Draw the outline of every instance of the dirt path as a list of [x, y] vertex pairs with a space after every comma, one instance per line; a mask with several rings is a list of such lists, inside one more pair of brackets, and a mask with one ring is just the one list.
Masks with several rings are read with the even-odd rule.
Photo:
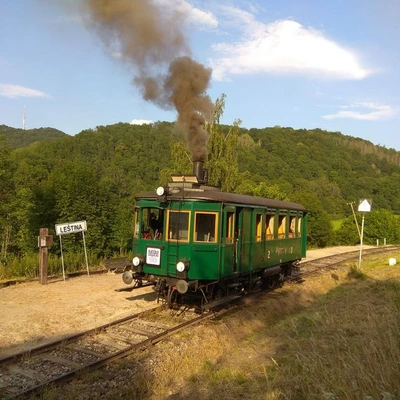
[[[148, 287], [129, 292], [116, 292], [115, 289], [125, 287], [120, 274], [109, 273], [71, 278], [66, 281], [60, 280], [52, 281], [46, 285], [40, 285], [37, 281], [18, 284], [0, 289], [0, 358], [19, 351], [83, 331], [142, 310], [150, 308], [156, 305], [154, 291]], [[309, 251], [306, 260], [359, 249], [359, 247], [339, 247]]]
[[51, 281], [46, 285], [40, 285], [37, 281], [19, 284], [0, 289], [0, 358], [13, 353], [95, 327], [136, 312], [155, 306], [155, 292], [149, 287], [141, 288], [131, 292], [116, 292], [115, 289], [125, 287], [120, 274], [109, 273], [71, 278], [65, 281], [61, 280]]

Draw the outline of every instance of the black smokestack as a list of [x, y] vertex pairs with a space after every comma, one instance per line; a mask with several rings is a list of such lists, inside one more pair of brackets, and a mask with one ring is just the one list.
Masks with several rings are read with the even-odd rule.
[[206, 155], [206, 143], [209, 135], [203, 128], [206, 117], [212, 115], [213, 105], [206, 93], [210, 83], [211, 70], [190, 58], [190, 50], [182, 31], [184, 25], [185, 15], [176, 11], [171, 11], [174, 7], [158, 6], [150, 0], [84, 0], [85, 11], [90, 15], [90, 26], [94, 28], [112, 53], [119, 54], [119, 58], [135, 70], [133, 83], [139, 86], [144, 99], [153, 102], [166, 109], [174, 107], [178, 113], [177, 124], [186, 134], [189, 148], [193, 160], [204, 160]]
[[194, 161], [193, 164], [193, 175], [195, 175], [196, 176], [199, 183], [205, 183], [204, 174], [203, 161]]

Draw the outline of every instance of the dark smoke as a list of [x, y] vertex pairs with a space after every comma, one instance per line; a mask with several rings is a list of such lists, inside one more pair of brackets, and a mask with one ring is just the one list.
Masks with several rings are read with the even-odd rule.
[[206, 91], [210, 84], [211, 70], [190, 58], [190, 49], [180, 28], [184, 25], [184, 15], [167, 9], [158, 8], [152, 0], [85, 0], [86, 11], [90, 16], [90, 24], [99, 34], [105, 44], [114, 52], [118, 52], [122, 60], [134, 68], [136, 72], [133, 82], [140, 87], [144, 99], [155, 103], [164, 108], [174, 107], [178, 113], [177, 124], [187, 135], [188, 144], [194, 161], [204, 160], [206, 153], [207, 132], [203, 128], [205, 117], [211, 115], [213, 108], [210, 98], [206, 95]]

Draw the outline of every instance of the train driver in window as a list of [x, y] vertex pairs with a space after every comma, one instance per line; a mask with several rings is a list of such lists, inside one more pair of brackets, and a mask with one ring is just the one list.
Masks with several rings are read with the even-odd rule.
[[161, 231], [162, 225], [154, 213], [151, 213], [150, 216], [150, 227], [152, 231], [152, 237], [155, 239], [161, 239]]

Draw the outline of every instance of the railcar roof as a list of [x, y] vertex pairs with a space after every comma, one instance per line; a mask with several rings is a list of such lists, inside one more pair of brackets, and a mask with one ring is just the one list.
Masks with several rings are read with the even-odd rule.
[[[198, 200], [220, 202], [239, 205], [268, 207], [271, 208], [287, 209], [299, 211], [307, 211], [305, 207], [297, 203], [252, 196], [211, 190], [202, 191], [180, 190], [179, 192], [167, 195], [169, 199], [178, 200], [186, 199], [189, 200]], [[147, 192], [138, 194], [135, 198], [138, 199], [157, 199], [158, 197], [155, 192]]]

